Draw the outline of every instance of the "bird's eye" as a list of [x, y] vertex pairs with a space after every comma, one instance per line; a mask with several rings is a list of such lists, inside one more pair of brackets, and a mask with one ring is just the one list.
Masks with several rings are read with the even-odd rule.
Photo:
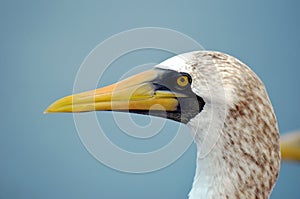
[[184, 87], [188, 85], [189, 81], [188, 77], [184, 75], [181, 76], [177, 78], [177, 83], [180, 87]]

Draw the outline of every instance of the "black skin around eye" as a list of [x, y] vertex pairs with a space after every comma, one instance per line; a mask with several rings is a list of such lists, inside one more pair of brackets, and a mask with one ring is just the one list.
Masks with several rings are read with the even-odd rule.
[[184, 76], [188, 77], [189, 84], [193, 83], [192, 82], [192, 79], [190, 75], [187, 73], [181, 72], [180, 74]]
[[[168, 90], [173, 91], [178, 91], [186, 93], [192, 93], [190, 86], [191, 86], [192, 80], [191, 76], [189, 74], [182, 72], [180, 73], [175, 71], [163, 69], [156, 69], [163, 72], [152, 82], [155, 85], [156, 89]], [[187, 76], [188, 82], [185, 86], [182, 86], [178, 85], [177, 81], [181, 81], [177, 79], [179, 78], [186, 78]]]
[[[190, 75], [185, 73], [180, 73], [172, 70], [164, 69], [156, 69], [158, 72], [158, 76], [151, 82], [154, 87], [154, 91], [155, 90], [163, 91], [162, 90], [174, 92], [181, 93], [185, 95], [185, 97], [180, 97], [176, 98], [179, 102], [176, 110], [172, 111], [153, 111], [149, 112], [148, 110], [133, 110], [129, 111], [137, 113], [156, 116], [171, 119], [175, 121], [181, 122], [186, 124], [187, 123], [199, 113], [201, 112], [205, 104], [204, 100], [199, 96], [198, 96], [193, 92], [191, 87], [192, 79]], [[183, 75], [187, 77], [189, 82], [186, 86], [182, 87], [179, 86], [176, 81], [180, 81], [177, 79], [183, 76]]]

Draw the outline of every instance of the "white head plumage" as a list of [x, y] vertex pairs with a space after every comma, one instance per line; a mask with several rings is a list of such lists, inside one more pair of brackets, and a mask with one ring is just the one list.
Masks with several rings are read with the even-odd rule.
[[279, 136], [277, 124], [274, 112], [265, 88], [262, 82], [252, 70], [243, 63], [233, 57], [223, 53], [210, 51], [196, 51], [179, 55], [171, 58], [158, 65], [159, 68], [174, 70], [180, 72], [185, 72], [191, 75], [193, 82], [191, 86], [194, 93], [203, 98], [205, 105], [202, 111], [189, 121], [187, 125], [191, 128], [194, 135], [198, 150], [197, 163], [197, 168], [192, 189], [190, 193], [190, 199], [203, 198], [268, 198], [276, 181], [280, 166], [280, 159]]

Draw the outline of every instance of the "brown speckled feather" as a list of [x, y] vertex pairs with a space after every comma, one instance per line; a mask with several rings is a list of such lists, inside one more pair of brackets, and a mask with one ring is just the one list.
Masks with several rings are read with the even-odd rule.
[[[193, 80], [192, 88], [195, 93], [203, 98], [206, 104], [203, 111], [189, 122], [188, 126], [192, 129], [198, 149], [197, 168], [192, 189], [190, 193], [190, 199], [207, 198], [229, 198], [268, 199], [277, 179], [280, 167], [280, 157], [279, 136], [276, 118], [264, 85], [254, 72], [243, 63], [233, 57], [223, 53], [210, 51], [200, 51], [180, 55], [176, 59], [172, 58], [163, 62], [161, 67], [188, 73], [192, 76]], [[202, 153], [211, 146], [212, 146], [208, 153]]]

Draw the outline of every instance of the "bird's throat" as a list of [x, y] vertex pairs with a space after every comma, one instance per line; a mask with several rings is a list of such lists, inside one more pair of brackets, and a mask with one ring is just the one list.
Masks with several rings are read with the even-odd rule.
[[197, 150], [196, 171], [192, 188], [189, 194], [189, 199], [210, 198], [217, 198], [215, 199], [223, 198], [226, 196], [222, 187], [224, 184], [224, 161], [222, 158], [222, 152], [224, 144], [224, 140], [220, 138], [224, 124], [224, 120], [216, 119], [212, 119], [216, 117], [220, 118], [220, 115], [226, 115], [225, 112], [226, 111], [223, 106], [217, 107], [216, 105], [206, 104], [203, 109], [202, 112], [189, 122], [188, 124], [194, 136], [194, 140], [197, 146]]

